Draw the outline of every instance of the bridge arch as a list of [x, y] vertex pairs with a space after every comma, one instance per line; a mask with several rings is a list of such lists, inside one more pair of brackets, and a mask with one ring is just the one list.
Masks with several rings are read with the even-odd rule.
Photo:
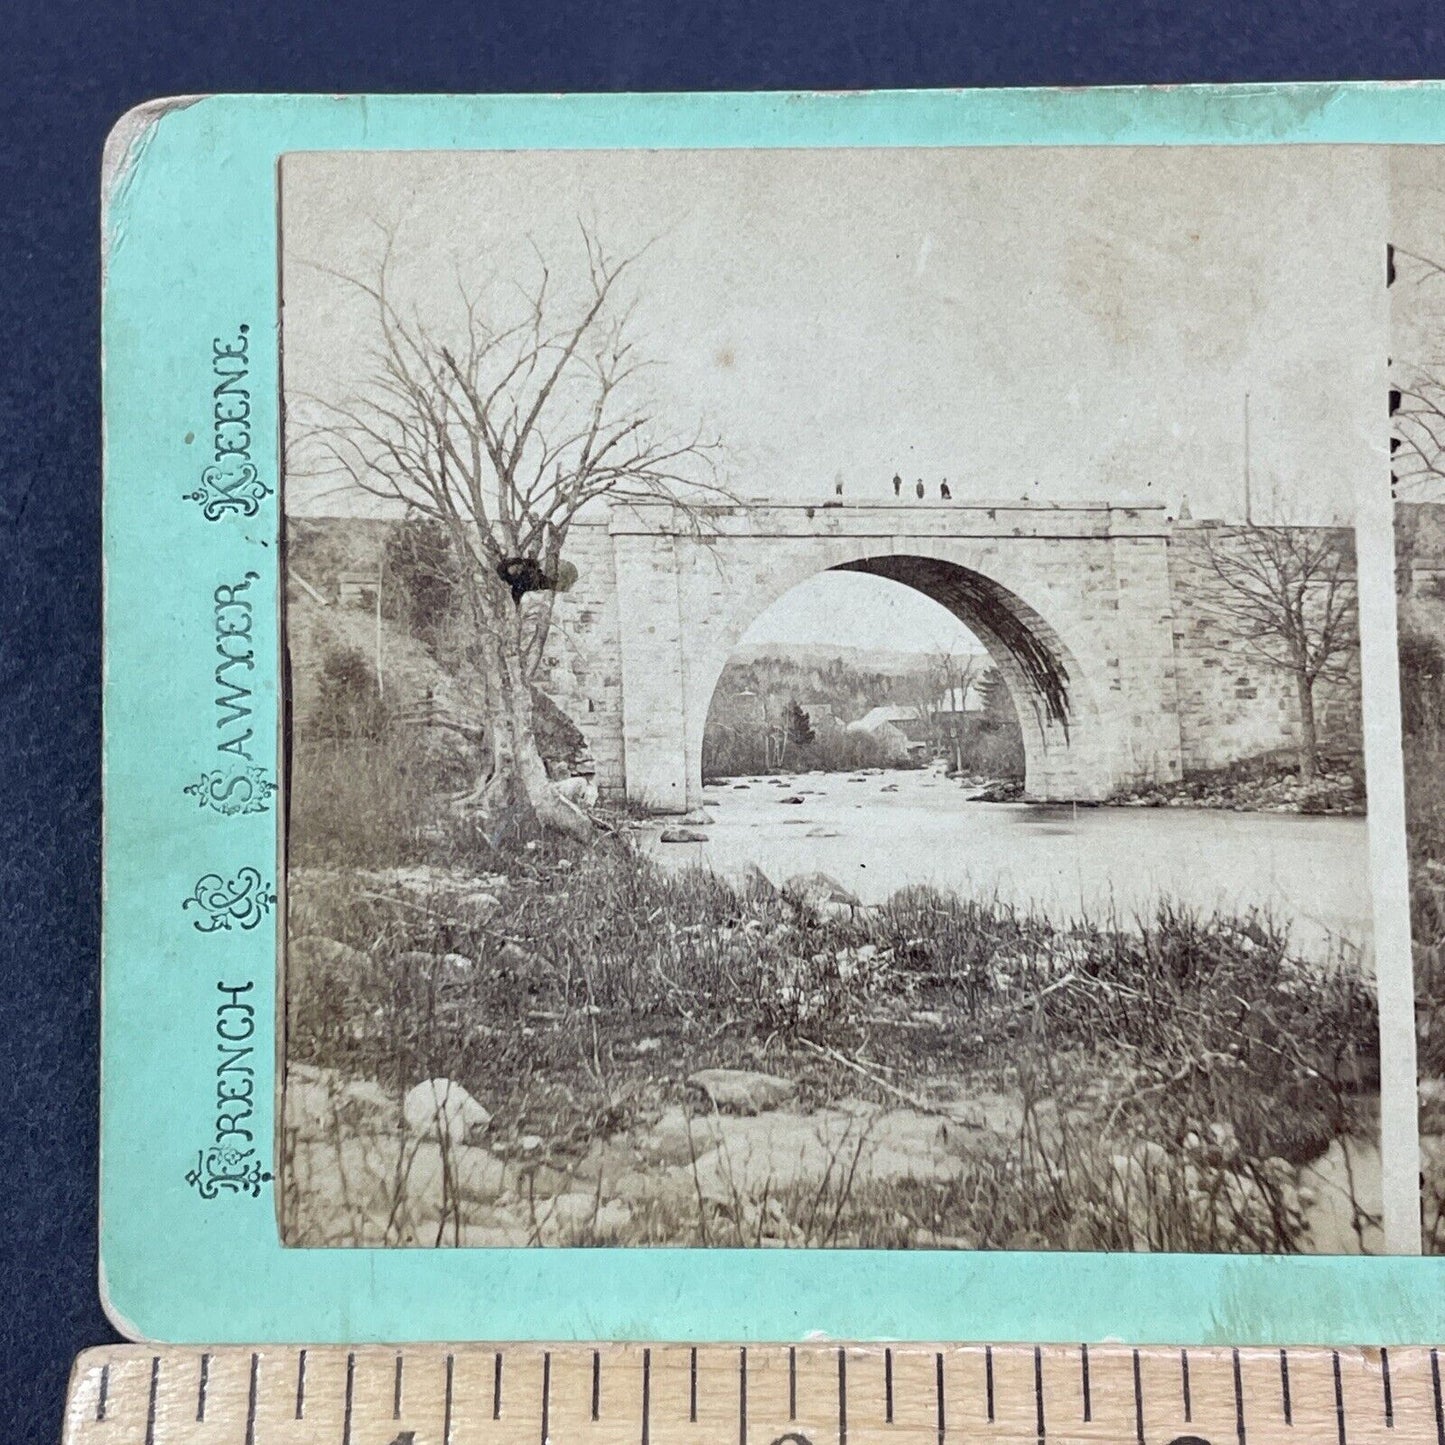
[[[1057, 630], [1015, 591], [977, 570], [937, 556], [891, 552], [839, 561], [795, 580], [742, 617], [731, 646], [721, 658], [714, 656], [697, 677], [698, 703], [689, 710], [705, 719], [728, 656], [754, 620], [812, 577], [831, 572], [864, 574], [905, 586], [933, 600], [960, 621], [983, 646], [1003, 680], [1018, 717], [1025, 755], [1025, 795], [1038, 798], [1079, 797], [1088, 784], [1079, 771], [1080, 754], [1088, 750], [1097, 730], [1097, 709], [1079, 663]], [[701, 781], [701, 733], [688, 757], [689, 780]]]
[[827, 570], [871, 573], [923, 592], [955, 614], [989, 652], [1013, 698], [1025, 744], [1027, 795], [1043, 801], [1102, 801], [1125, 787], [1180, 776], [1181, 755], [1167, 530], [1154, 515], [1091, 504], [1070, 508], [998, 503], [910, 507], [869, 504], [826, 507], [760, 502], [718, 509], [703, 528], [681, 526], [673, 510], [658, 505], [614, 509], [609, 526], [618, 626], [621, 766], [629, 798], [659, 811], [683, 812], [701, 807], [702, 736], [715, 686], [730, 655], [754, 619], [795, 586]]

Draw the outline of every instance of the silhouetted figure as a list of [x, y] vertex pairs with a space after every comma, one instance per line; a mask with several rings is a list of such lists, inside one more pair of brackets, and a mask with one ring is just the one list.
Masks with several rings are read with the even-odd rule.
[[915, 490], [917, 498], [921, 500], [925, 497], [925, 487], [920, 477], [916, 483]]
[[895, 497], [901, 496], [902, 481], [901, 476], [895, 473], [892, 480]]
[[841, 470], [836, 476], [834, 490], [835, 496], [840, 497], [843, 495], [844, 486]]
[[946, 479], [941, 484], [940, 491], [940, 495], [943, 500], [951, 500], [951, 491]]

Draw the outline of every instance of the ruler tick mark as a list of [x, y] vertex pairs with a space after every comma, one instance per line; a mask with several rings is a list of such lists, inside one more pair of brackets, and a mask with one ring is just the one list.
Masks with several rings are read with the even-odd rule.
[[354, 1352], [348, 1352], [345, 1385], [342, 1445], [350, 1445], [352, 1426], [352, 1415], [354, 1395], [355, 1358]]
[[1036, 1411], [1036, 1426], [1038, 1445], [1044, 1445], [1046, 1434], [1045, 1406], [1042, 1375], [1041, 1350], [1040, 1346], [1035, 1346], [1033, 1351], [1034, 1365], [1034, 1380]]
[[1340, 1357], [1338, 1351], [1333, 1351], [1332, 1356], [1332, 1365], [1337, 1427], [1337, 1436], [1339, 1445], [1347, 1445], [1345, 1414]]
[[[641, 1445], [649, 1445], [650, 1437], [650, 1373], [651, 1357], [650, 1348], [644, 1348], [643, 1356], [642, 1404]], [[693, 1354], [695, 1381], [695, 1348]]]
[[739, 1362], [739, 1439], [740, 1445], [747, 1445], [747, 1351], [745, 1347], [740, 1349]]
[[943, 1354], [939, 1351], [935, 1356], [936, 1419], [937, 1427], [937, 1437], [939, 1445], [943, 1445], [946, 1434], [946, 1418], [944, 1364]]
[[153, 1356], [151, 1370], [145, 1434], [145, 1445], [154, 1445], [158, 1388], [160, 1372], [160, 1356]]
[[1438, 1349], [1430, 1349], [1430, 1359], [1433, 1394], [1433, 1400], [1437, 1440], [1437, 1445], [1445, 1445], [1445, 1407], [1442, 1407], [1442, 1393], [1438, 1353]]
[[245, 1430], [245, 1445], [255, 1445], [255, 1432], [259, 1376], [259, 1353], [253, 1352], [250, 1359], [247, 1412]]
[[[774, 1435], [767, 1399], [760, 1397], [757, 1438], [749, 1440], [750, 1383], [762, 1382], [764, 1396], [781, 1394], [783, 1367], [786, 1361], [789, 1420], [783, 1445], [804, 1445], [800, 1428], [814, 1445], [852, 1445], [862, 1437], [885, 1421], [892, 1439], [906, 1432], [906, 1420], [899, 1422], [897, 1389], [904, 1390], [904, 1414], [917, 1405], [908, 1405], [909, 1369], [926, 1368], [929, 1354], [934, 1359], [936, 1445], [960, 1445], [979, 1431], [990, 1436], [1012, 1418], [1021, 1443], [1052, 1445], [1081, 1429], [1086, 1435], [1099, 1423], [1112, 1440], [1137, 1445], [1159, 1445], [1170, 1437], [1153, 1417], [1175, 1415], [1180, 1439], [1192, 1442], [1192, 1394], [1196, 1362], [1187, 1349], [1172, 1350], [1179, 1372], [1175, 1404], [1168, 1404], [1167, 1353], [1146, 1347], [1106, 1350], [1099, 1401], [1093, 1400], [1093, 1368], [1100, 1358], [1089, 1345], [1050, 1347], [1051, 1369], [1061, 1370], [1061, 1378], [1045, 1388], [1041, 1346], [1004, 1347], [980, 1344], [955, 1361], [958, 1368], [950, 1380], [949, 1347], [881, 1346], [881, 1380], [871, 1375], [879, 1359], [865, 1349], [853, 1360], [851, 1348], [833, 1340], [825, 1346], [736, 1346], [738, 1418], [736, 1445], [764, 1445]], [[278, 1421], [284, 1435], [284, 1406], [292, 1404], [296, 1423], [305, 1420], [308, 1432], [322, 1431], [321, 1445], [377, 1445], [395, 1432], [381, 1433], [387, 1398], [382, 1392], [385, 1352], [343, 1347], [331, 1350], [293, 1348], [289, 1368], [282, 1357], [268, 1354], [267, 1400], [260, 1400], [261, 1348], [213, 1352], [200, 1349], [145, 1355], [143, 1348], [113, 1354], [86, 1371], [75, 1401], [100, 1445], [118, 1432], [100, 1429], [107, 1420], [131, 1431], [130, 1445], [176, 1445], [171, 1436], [187, 1429], [192, 1414], [198, 1427], [223, 1430], [228, 1419], [233, 1445], [276, 1445], [269, 1437]], [[1311, 1353], [1305, 1363], [1329, 1364], [1328, 1385], [1322, 1373], [1317, 1392], [1304, 1375], [1295, 1379], [1291, 1349], [1226, 1348], [1203, 1357], [1200, 1398], [1207, 1417], [1223, 1412], [1218, 1432], [1207, 1432], [1216, 1445], [1261, 1445], [1265, 1436], [1330, 1440], [1343, 1445], [1372, 1430], [1384, 1439], [1417, 1438], [1411, 1432], [1412, 1420], [1423, 1438], [1445, 1445], [1445, 1385], [1441, 1382], [1440, 1350], [1393, 1347], [1367, 1353], [1342, 1348]], [[426, 1353], [425, 1381], [415, 1375], [409, 1393], [403, 1398], [407, 1349], [393, 1347], [392, 1419], [399, 1425], [404, 1413], [427, 1408], [425, 1397], [430, 1392], [435, 1409], [437, 1357], [445, 1362], [445, 1405], [429, 1445], [475, 1445], [466, 1397], [456, 1400], [456, 1369], [484, 1371], [486, 1353], [494, 1353], [493, 1420], [501, 1420], [504, 1349], [455, 1346], [454, 1356], [441, 1345]], [[538, 1445], [570, 1445], [551, 1436], [551, 1384], [558, 1383], [564, 1412], [587, 1410], [586, 1369], [591, 1362], [590, 1419], [601, 1422], [602, 1348], [591, 1345], [527, 1349], [524, 1376], [541, 1359], [540, 1442], [536, 1398], [525, 1383], [512, 1411], [519, 1429]], [[639, 1428], [633, 1445], [651, 1445], [651, 1350], [640, 1345], [615, 1357], [616, 1369], [610, 1375], [609, 1432]], [[833, 1351], [837, 1380], [837, 1415], [832, 1427], [815, 1417], [828, 1413], [817, 1397], [818, 1380], [799, 1408], [798, 1364], [826, 1373], [827, 1350]], [[1010, 1396], [1012, 1371], [1026, 1369], [1032, 1352], [1035, 1429], [1029, 1430], [1026, 1393], [1021, 1400]], [[699, 1346], [689, 1350], [688, 1420], [699, 1422]], [[641, 1369], [641, 1418], [627, 1427], [626, 1376]], [[863, 1368], [862, 1416], [850, 1419], [849, 1374]], [[1073, 1404], [1067, 1400], [1068, 1353], [1075, 1349], [1080, 1393]], [[1418, 1421], [1410, 1412], [1411, 1391], [1424, 1396], [1427, 1355], [1431, 1406], [1421, 1399]], [[1395, 1394], [1396, 1373], [1405, 1383], [1404, 1425], [1399, 1423]], [[338, 1421], [335, 1385], [344, 1375], [344, 1409]], [[1142, 1367], [1146, 1356], [1151, 1362], [1150, 1396], [1146, 1401]], [[723, 1398], [721, 1427], [725, 1445], [732, 1439]], [[1131, 1368], [1132, 1398], [1124, 1389], [1126, 1354]], [[665, 1394], [672, 1386], [663, 1378], [666, 1409], [683, 1405]], [[728, 1395], [724, 1367], [721, 1383], [709, 1377], [708, 1390], [720, 1383], [722, 1396]], [[391, 1445], [417, 1445], [407, 1430]], [[1231, 1387], [1234, 1406], [1234, 1439], [1228, 1428]], [[1371, 1387], [1365, 1376], [1378, 1365], [1378, 1387]], [[309, 1399], [312, 1372], [322, 1395]], [[1300, 1421], [1294, 1421], [1296, 1387], [1300, 1390]], [[899, 1349], [905, 1372], [901, 1383], [896, 1378]], [[883, 1404], [883, 1421], [871, 1414], [876, 1402]], [[1345, 1369], [1353, 1370], [1349, 1391], [1343, 1386]], [[486, 1411], [479, 1378], [476, 1404]], [[1242, 1377], [1246, 1359], [1252, 1371], [1248, 1383]], [[1348, 1417], [1352, 1405], [1361, 1419], [1353, 1424]], [[1048, 1398], [1047, 1389], [1063, 1389], [1064, 1395]], [[821, 1437], [803, 1421], [812, 1420], [823, 1432]], [[1332, 1398], [1334, 1431], [1327, 1429]], [[952, 1402], [947, 1393], [956, 1385], [960, 1392]], [[881, 1397], [866, 1398], [879, 1383]], [[1271, 1389], [1277, 1391], [1275, 1406], [1268, 1404]], [[211, 1399], [211, 1375], [219, 1393]], [[713, 1400], [708, 1418], [717, 1419]], [[554, 1362], [564, 1371], [554, 1378]], [[119, 1392], [123, 1409], [111, 1397]], [[1356, 1362], [1365, 1358], [1364, 1374]], [[1064, 1411], [1051, 1421], [1050, 1411]], [[1024, 1376], [1016, 1382], [1027, 1390]], [[1434, 1432], [1429, 1426], [1433, 1406]]]
[[1134, 1349], [1132, 1354], [1133, 1387], [1134, 1397], [1136, 1436], [1137, 1445], [1145, 1445], [1144, 1420], [1140, 1355], [1138, 1349]]
[[1232, 1363], [1233, 1385], [1236, 1420], [1236, 1434], [1239, 1445], [1246, 1445], [1246, 1428], [1244, 1412], [1240, 1354], [1236, 1347], [1232, 1352]]
[[1392, 1390], [1388, 1349], [1382, 1347], [1380, 1352], [1381, 1358], [1383, 1404], [1386, 1429], [1394, 1429], [1393, 1395]]

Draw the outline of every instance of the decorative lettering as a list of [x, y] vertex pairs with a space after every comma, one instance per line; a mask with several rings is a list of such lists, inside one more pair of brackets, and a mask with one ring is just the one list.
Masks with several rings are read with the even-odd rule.
[[249, 325], [242, 324], [234, 341], [213, 340], [211, 362], [212, 377], [212, 463], [201, 472], [201, 485], [184, 498], [198, 503], [206, 520], [214, 522], [233, 512], [249, 518], [257, 513], [261, 502], [275, 490], [261, 479], [252, 454], [253, 434], [249, 423], [252, 413], [251, 393], [245, 384], [250, 372]]
[[259, 1197], [263, 1183], [274, 1178], [271, 1172], [263, 1169], [261, 1160], [255, 1157], [255, 1149], [220, 1144], [198, 1152], [196, 1164], [186, 1175], [186, 1182], [193, 1186], [204, 1200], [214, 1200], [223, 1192]]
[[226, 1194], [259, 1197], [262, 1185], [272, 1180], [273, 1174], [265, 1168], [255, 1149], [255, 1134], [246, 1122], [254, 1118], [255, 1076], [251, 1062], [252, 1046], [237, 1047], [236, 1037], [249, 1037], [255, 1030], [255, 1005], [244, 997], [256, 988], [252, 981], [234, 986], [218, 980], [217, 988], [222, 1000], [216, 1006], [215, 1028], [218, 1061], [215, 1071], [215, 1108], [212, 1145], [197, 1151], [196, 1162], [185, 1177], [202, 1199], [213, 1200]]
[[[248, 570], [239, 582], [217, 586], [213, 593], [213, 630], [218, 661], [214, 671], [218, 730], [226, 734], [217, 743], [217, 751], [251, 762], [248, 745], [255, 732], [244, 722], [251, 714], [251, 689], [230, 674], [239, 667], [241, 678], [257, 668], [251, 641], [255, 607], [247, 593], [260, 574]], [[261, 799], [256, 806], [233, 808], [228, 811], [262, 811], [275, 787], [267, 782], [263, 791], [253, 778], [245, 797]], [[208, 805], [204, 777], [201, 784], [186, 788], [188, 794], [199, 785], [198, 798], [202, 806]], [[243, 781], [224, 783], [234, 790], [227, 796], [234, 798], [243, 791]]]
[[[196, 798], [199, 809], [209, 808], [225, 817], [266, 812], [276, 791], [275, 784], [261, 768], [253, 765], [237, 770], [215, 769], [201, 774], [198, 780], [187, 785], [183, 790], [184, 794]], [[249, 728], [241, 741], [248, 739], [251, 734]]]
[[274, 888], [262, 882], [262, 875], [255, 868], [246, 866], [228, 881], [221, 873], [208, 873], [198, 880], [193, 891], [182, 903], [183, 911], [198, 909], [203, 916], [192, 919], [196, 930], [205, 933], [231, 930], [234, 925], [248, 932], [258, 926], [276, 902]]

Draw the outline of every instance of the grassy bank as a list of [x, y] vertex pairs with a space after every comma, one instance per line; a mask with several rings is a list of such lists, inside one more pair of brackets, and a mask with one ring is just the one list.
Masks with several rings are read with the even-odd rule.
[[[1379, 1065], [1374, 994], [1348, 960], [1300, 960], [1275, 920], [1188, 914], [1163, 904], [1152, 918], [1055, 922], [1004, 905], [915, 887], [874, 909], [843, 907], [761, 878], [734, 884], [701, 871], [665, 874], [620, 839], [496, 854], [455, 825], [438, 820], [391, 835], [374, 830], [345, 871], [316, 865], [345, 851], [313, 835], [300, 850], [289, 893], [288, 1048], [291, 1061], [398, 1096], [422, 1079], [454, 1079], [490, 1110], [489, 1158], [527, 1166], [528, 1208], [536, 1214], [538, 1177], [555, 1193], [596, 1178], [597, 1208], [569, 1234], [569, 1242], [915, 1244], [1021, 1247], [1289, 1250], [1302, 1244], [1308, 1202], [1297, 1171], [1336, 1141], [1366, 1130]], [[745, 1200], [704, 1182], [695, 1144], [672, 1170], [692, 1168], [696, 1189], [643, 1191], [625, 1215], [609, 1214], [595, 1156], [615, 1144], [640, 1171], [663, 1120], [706, 1115], [686, 1081], [698, 1068], [762, 1069], [795, 1085], [794, 1110], [821, 1118], [873, 1118], [885, 1109], [952, 1133], [956, 1162], [944, 1175], [880, 1179], [857, 1168], [867, 1128], [834, 1130], [821, 1177], [769, 1180]], [[992, 1122], [970, 1119], [972, 1100], [1004, 1100]]]
[[1445, 1253], [1445, 730], [1423, 729], [1405, 738], [1405, 768], [1410, 870], [1410, 891], [1422, 1148], [1422, 1222], [1424, 1249], [1429, 1253]]

